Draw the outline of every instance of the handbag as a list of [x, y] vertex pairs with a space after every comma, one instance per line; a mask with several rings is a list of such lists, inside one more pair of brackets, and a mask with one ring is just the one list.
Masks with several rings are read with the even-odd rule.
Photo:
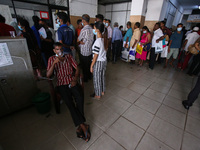
[[148, 43], [143, 46], [143, 51], [150, 51], [152, 44], [150, 43]]
[[199, 52], [195, 47], [193, 43], [192, 45], [189, 45], [188, 50], [191, 54], [197, 55]]
[[123, 48], [122, 52], [121, 53], [121, 60], [128, 62], [129, 62], [129, 49], [127, 48]]
[[134, 49], [130, 49], [129, 54], [129, 60], [135, 60], [136, 51], [135, 48]]
[[136, 52], [140, 54], [141, 56], [143, 49], [143, 44], [142, 46], [139, 42], [136, 47]]
[[159, 42], [155, 44], [155, 54], [160, 53], [163, 51], [163, 41], [162, 40], [160, 41]]

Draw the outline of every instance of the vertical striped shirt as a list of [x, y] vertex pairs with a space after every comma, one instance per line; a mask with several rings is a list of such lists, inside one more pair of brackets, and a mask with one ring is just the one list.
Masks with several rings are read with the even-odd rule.
[[[77, 66], [77, 64], [73, 57], [69, 54], [67, 54], [63, 56], [66, 58], [62, 63], [61, 61], [56, 64], [55, 65], [54, 71], [56, 72], [57, 82], [57, 86], [66, 85], [70, 84], [71, 80], [72, 82], [73, 74], [73, 66], [76, 70]], [[47, 69], [48, 71], [51, 67], [56, 58], [55, 54], [54, 56], [51, 56], [48, 61], [48, 65]]]
[[81, 31], [79, 36], [78, 39], [78, 40], [83, 42], [85, 44], [81, 44], [79, 45], [80, 47], [80, 53], [84, 56], [88, 56], [92, 54], [92, 46], [94, 38], [93, 30], [89, 25], [85, 25]]

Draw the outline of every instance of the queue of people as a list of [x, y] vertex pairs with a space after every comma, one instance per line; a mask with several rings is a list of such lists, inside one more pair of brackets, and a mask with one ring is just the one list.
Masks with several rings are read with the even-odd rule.
[[[71, 23], [68, 15], [63, 12], [58, 12], [55, 22], [58, 29], [56, 34], [49, 24], [44, 19], [40, 19], [36, 16], [32, 17], [34, 24], [31, 28], [26, 18], [18, 18], [18, 27], [23, 37], [26, 38], [27, 43], [35, 76], [41, 77], [42, 61], [47, 69], [46, 77], [50, 78], [55, 73], [57, 80], [58, 91], [62, 98], [65, 102], [71, 114], [74, 124], [77, 128], [76, 133], [78, 138], [81, 138], [87, 142], [91, 139], [90, 126], [84, 122], [86, 122], [84, 111], [84, 94], [78, 82], [81, 72], [83, 75], [83, 81], [87, 82], [93, 78], [94, 93], [90, 95], [95, 99], [100, 100], [103, 95], [104, 97], [106, 90], [106, 82], [105, 77], [107, 62], [112, 61], [115, 65], [123, 50], [133, 51], [134, 59], [131, 59], [131, 63], [135, 64], [135, 57], [138, 61], [138, 65], [142, 67], [144, 63], [148, 58], [148, 68], [153, 70], [156, 62], [161, 63], [164, 58], [165, 60], [164, 68], [168, 68], [168, 63], [172, 55], [172, 59], [169, 64], [173, 67], [176, 59], [178, 59], [178, 63], [177, 68], [184, 70], [188, 66], [189, 60], [191, 63], [188, 73], [190, 75], [197, 75], [200, 71], [200, 45], [199, 26], [194, 27], [191, 33], [188, 34], [184, 40], [183, 24], [179, 23], [177, 26], [176, 31], [173, 32], [166, 27], [164, 21], [158, 22], [154, 25], [153, 31], [152, 33], [146, 25], [141, 28], [141, 24], [137, 22], [133, 25], [130, 21], [126, 23], [128, 32], [124, 33], [122, 25], [121, 27], [116, 21], [111, 28], [111, 20], [105, 19], [103, 15], [100, 14], [96, 15], [95, 23], [90, 25], [90, 16], [87, 14], [83, 14], [81, 19], [77, 20], [77, 29], [75, 29]], [[182, 102], [184, 106], [187, 110], [192, 105], [200, 91], [195, 89], [190, 94], [187, 101]], [[4, 32], [0, 32], [0, 36], [8, 36], [11, 34], [7, 31], [16, 31], [13, 27], [5, 25], [5, 18], [0, 15], [0, 25], [5, 28]], [[160, 51], [158, 53], [158, 43], [161, 43]], [[199, 85], [195, 85], [198, 89]]]

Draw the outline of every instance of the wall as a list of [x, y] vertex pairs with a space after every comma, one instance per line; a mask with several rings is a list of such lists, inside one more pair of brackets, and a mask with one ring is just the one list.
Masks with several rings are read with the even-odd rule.
[[110, 19], [111, 21], [111, 26], [113, 26], [114, 22], [118, 22], [119, 26], [122, 25], [123, 25], [125, 31], [126, 27], [126, 23], [130, 20], [131, 2], [124, 2], [126, 3], [111, 4], [103, 6], [104, 5], [99, 6], [98, 9], [98, 13], [103, 14], [106, 19]]

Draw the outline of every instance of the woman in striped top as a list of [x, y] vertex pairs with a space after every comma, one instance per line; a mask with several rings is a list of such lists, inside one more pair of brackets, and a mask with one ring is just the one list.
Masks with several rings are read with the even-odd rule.
[[91, 73], [93, 73], [93, 81], [95, 93], [95, 99], [99, 99], [104, 95], [105, 91], [105, 74], [107, 62], [106, 53], [108, 48], [107, 35], [107, 30], [105, 30], [104, 24], [101, 22], [96, 22], [94, 26], [93, 32], [96, 36], [97, 34], [97, 38], [92, 47], [93, 57], [92, 63], [90, 69]]

